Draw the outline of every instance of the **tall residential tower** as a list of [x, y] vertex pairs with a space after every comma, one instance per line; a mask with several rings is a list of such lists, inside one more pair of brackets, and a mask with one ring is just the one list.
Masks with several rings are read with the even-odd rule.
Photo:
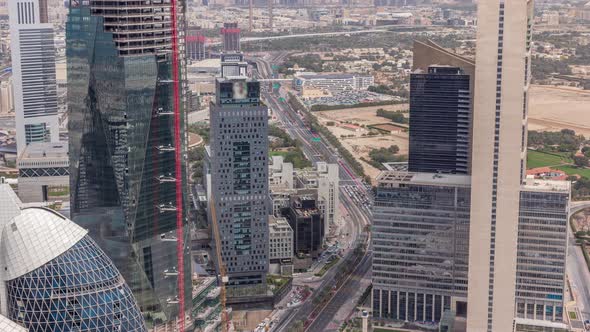
[[19, 156], [28, 144], [38, 142], [59, 142], [59, 125], [57, 101], [54, 36], [53, 25], [48, 21], [47, 6], [47, 0], [8, 0], [10, 30], [14, 101], [17, 141], [17, 149]]
[[180, 0], [156, 0], [147, 2], [132, 0], [105, 1], [101, 0], [85, 1], [71, 0], [66, 32], [68, 70], [68, 109], [69, 113], [71, 214], [75, 222], [89, 230], [92, 237], [112, 259], [129, 284], [143, 312], [167, 322], [183, 315], [184, 299], [190, 300], [191, 287], [189, 250], [185, 244], [188, 240], [185, 159], [183, 78], [184, 60], [184, 45], [181, 33], [184, 29], [184, 2]]

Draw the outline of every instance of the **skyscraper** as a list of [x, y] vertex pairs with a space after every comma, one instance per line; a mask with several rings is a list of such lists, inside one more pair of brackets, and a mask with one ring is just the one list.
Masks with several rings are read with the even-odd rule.
[[260, 83], [247, 78], [245, 74], [245, 66], [241, 71], [239, 61], [231, 63], [222, 62], [222, 73], [228, 72], [226, 66], [236, 69], [239, 75], [218, 78], [216, 82], [216, 100], [210, 105], [211, 173], [211, 194], [215, 208], [220, 233], [222, 258], [229, 278], [227, 285], [229, 297], [266, 294], [266, 275], [269, 263], [268, 232], [269, 199], [268, 178], [268, 109], [260, 100]]
[[[567, 256], [567, 230], [569, 213], [570, 185], [568, 181], [545, 181], [523, 176], [526, 156], [527, 94], [530, 75], [530, 35], [532, 11], [532, 2], [494, 3], [480, 2], [477, 57], [475, 71], [475, 89], [470, 153], [471, 167], [466, 174], [444, 174], [432, 173], [449, 162], [440, 156], [430, 159], [431, 172], [386, 172], [379, 176], [373, 213], [373, 313], [376, 318], [407, 321], [440, 320], [445, 322], [462, 320], [468, 332], [523, 331], [567, 331], [563, 316], [565, 301], [565, 271]], [[456, 66], [459, 59], [431, 45], [421, 44], [420, 49], [432, 48], [432, 59], [422, 56], [413, 63], [421, 67], [430, 63]], [[417, 117], [409, 125], [421, 128], [431, 120], [427, 117]], [[464, 121], [446, 108], [453, 121]], [[498, 13], [491, 24], [489, 19], [491, 9]], [[414, 144], [415, 135], [410, 135], [410, 147]], [[463, 108], [451, 108], [456, 112], [463, 112]], [[452, 75], [446, 78], [453, 82], [456, 78]]]
[[8, 2], [11, 43], [12, 73], [17, 140], [17, 151], [19, 155], [29, 143], [40, 142], [59, 142], [59, 125], [57, 101], [54, 38], [53, 25], [48, 21], [47, 8], [47, 0], [16, 0]]
[[527, 93], [530, 76], [530, 48], [533, 11], [533, 0], [513, 1], [491, 0], [478, 2], [478, 23], [476, 49], [476, 61], [473, 133], [472, 168], [471, 230], [479, 230], [470, 232], [470, 249], [468, 311], [467, 330], [475, 332], [490, 331], [508, 331], [512, 329], [515, 306], [516, 264], [520, 190], [525, 168], [526, 145]]
[[[0, 248], [2, 248], [0, 258], [3, 268], [0, 272], [0, 313], [32, 332], [63, 331], [118, 331], [141, 332], [147, 331], [141, 313], [129, 288], [112, 262], [90, 237], [87, 231], [58, 213], [46, 208], [24, 208], [8, 184], [0, 184]], [[0, 331], [17, 331], [8, 328], [0, 322]]]
[[68, 67], [68, 109], [69, 113], [71, 214], [75, 222], [89, 230], [92, 237], [111, 258], [128, 282], [144, 313], [163, 318], [164, 323], [183, 316], [184, 299], [190, 299], [191, 287], [189, 250], [186, 245], [189, 234], [187, 230], [185, 148], [184, 129], [184, 44], [178, 34], [184, 30], [184, 1], [164, 0], [139, 5], [132, 1], [82, 1], [72, 0], [66, 28], [66, 39]]
[[442, 173], [467, 174], [469, 170], [471, 103], [470, 77], [461, 67], [432, 65], [424, 72], [420, 70], [411, 74], [410, 83], [410, 138], [408, 167], [409, 171]]

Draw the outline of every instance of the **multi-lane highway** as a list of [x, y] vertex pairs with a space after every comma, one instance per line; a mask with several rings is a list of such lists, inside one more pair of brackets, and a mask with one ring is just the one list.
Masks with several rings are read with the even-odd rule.
[[[358, 242], [367, 242], [368, 238], [365, 232], [365, 228], [370, 222], [370, 211], [367, 205], [363, 204], [360, 196], [370, 197], [370, 191], [353, 172], [348, 164], [338, 156], [336, 149], [322, 139], [318, 141], [306, 125], [298, 112], [291, 107], [281, 95], [282, 92], [266, 88], [263, 92], [264, 100], [288, 134], [301, 142], [301, 147], [306, 157], [314, 163], [321, 161], [339, 164], [340, 184], [340, 198], [341, 206], [345, 207], [350, 221], [354, 224], [352, 237]], [[325, 289], [334, 290], [330, 299], [324, 308], [319, 308], [311, 301], [312, 296], [300, 307], [293, 310], [283, 317], [273, 329], [275, 331], [280, 331], [290, 324], [297, 321], [307, 321], [306, 331], [322, 331], [333, 318], [335, 313], [345, 302], [350, 300], [352, 293], [358, 289], [359, 282], [367, 273], [370, 268], [371, 260], [370, 252], [368, 250], [366, 254], [360, 261], [349, 262], [356, 265], [351, 274], [343, 283], [337, 275], [335, 269], [328, 271], [324, 277], [320, 286], [315, 289], [316, 294]], [[272, 56], [268, 59], [260, 58], [255, 59], [258, 69], [255, 75], [261, 78], [274, 78], [272, 64], [279, 63], [286, 57], [288, 53], [280, 53]], [[345, 258], [352, 258], [352, 249]], [[334, 289], [337, 285], [342, 285], [338, 288]]]

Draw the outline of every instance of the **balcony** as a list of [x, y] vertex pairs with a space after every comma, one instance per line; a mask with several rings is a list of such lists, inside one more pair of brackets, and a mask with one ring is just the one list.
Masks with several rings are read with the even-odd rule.
[[164, 242], [177, 242], [177, 238], [173, 235], [173, 232], [168, 232], [170, 233], [164, 233], [160, 234], [160, 240]]
[[175, 298], [168, 298], [166, 301], [168, 305], [178, 304], [179, 302], [179, 301], [178, 297], [173, 297]]
[[169, 277], [178, 276], [179, 272], [175, 269], [177, 268], [175, 267], [169, 270], [168, 269], [163, 272], [165, 278]]
[[157, 177], [155, 177], [155, 181], [156, 180], [160, 183], [172, 183], [176, 182], [176, 178], [172, 177], [169, 173], [169, 175], [161, 175]]
[[156, 206], [160, 212], [160, 213], [169, 212], [173, 212], [177, 211], [177, 208], [171, 202], [169, 203], [156, 205]]
[[175, 151], [175, 147], [170, 144], [166, 144], [168, 145], [161, 145], [156, 147], [156, 149], [160, 152], [171, 152]]

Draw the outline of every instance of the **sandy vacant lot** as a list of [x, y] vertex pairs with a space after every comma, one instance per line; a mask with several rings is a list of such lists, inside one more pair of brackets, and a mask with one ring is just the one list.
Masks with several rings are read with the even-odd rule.
[[531, 86], [530, 90], [529, 121], [529, 130], [536, 130], [557, 131], [565, 128], [572, 129], [586, 137], [590, 137], [590, 91], [586, 91], [565, 87], [537, 86]]
[[[341, 138], [341, 142], [351, 153], [357, 157], [359, 161], [363, 166], [366, 174], [373, 179], [379, 174], [379, 170], [360, 160], [360, 156], [368, 160], [371, 159], [367, 156], [371, 150], [381, 148], [387, 148], [393, 145], [397, 145], [400, 149], [399, 154], [408, 154], [408, 134], [405, 132], [367, 137], [361, 135], [366, 134], [370, 131], [365, 128], [361, 128], [357, 131], [352, 131], [336, 126], [327, 126], [332, 133], [338, 137], [351, 135], [355, 136], [348, 138]], [[407, 104], [392, 105], [351, 109], [347, 109], [318, 112], [313, 113], [318, 117], [319, 121], [325, 125], [329, 121], [333, 121], [337, 124], [348, 122], [355, 123], [361, 125], [369, 125], [390, 122], [387, 119], [376, 116], [377, 109], [381, 108], [391, 111], [409, 109]]]
[[408, 104], [400, 104], [398, 105], [391, 105], [377, 106], [358, 108], [335, 110], [330, 111], [314, 112], [320, 119], [322, 119], [342, 122], [347, 121], [354, 123], [368, 125], [389, 122], [387, 119], [376, 116], [376, 111], [379, 109], [383, 109], [389, 111], [408, 110], [409, 106]]

